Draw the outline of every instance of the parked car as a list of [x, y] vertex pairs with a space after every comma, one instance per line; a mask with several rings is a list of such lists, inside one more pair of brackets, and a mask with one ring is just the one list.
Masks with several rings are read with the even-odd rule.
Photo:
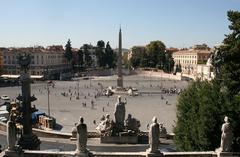
[[3, 100], [10, 100], [10, 97], [6, 95], [2, 95], [1, 98]]

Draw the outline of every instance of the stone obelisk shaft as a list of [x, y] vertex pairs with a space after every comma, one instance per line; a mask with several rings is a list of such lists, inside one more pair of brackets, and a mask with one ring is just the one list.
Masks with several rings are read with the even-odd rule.
[[118, 56], [118, 60], [117, 64], [118, 62], [117, 66], [118, 74], [117, 83], [117, 87], [122, 88], [123, 88], [123, 84], [122, 69], [122, 36], [121, 29], [120, 27], [119, 36], [119, 41]]

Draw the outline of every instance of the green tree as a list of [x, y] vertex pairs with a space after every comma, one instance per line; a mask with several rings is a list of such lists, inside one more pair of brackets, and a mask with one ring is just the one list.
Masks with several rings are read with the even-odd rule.
[[172, 53], [168, 52], [166, 52], [165, 57], [166, 55], [166, 60], [164, 66], [164, 71], [169, 72], [173, 72], [174, 66], [174, 60], [172, 56]]
[[95, 53], [97, 58], [98, 66], [101, 67], [105, 67], [106, 65], [106, 56], [104, 51], [105, 47], [105, 44], [103, 40], [101, 40], [97, 42], [97, 46], [95, 50]]
[[106, 58], [105, 60], [107, 65], [108, 65], [109, 68], [114, 68], [116, 66], [117, 60], [117, 56], [115, 52], [114, 54], [114, 52], [109, 43], [110, 42], [107, 42], [105, 50], [105, 54]]
[[[226, 37], [223, 41], [223, 44], [215, 50], [213, 57], [213, 64], [215, 68], [216, 79], [221, 86], [222, 90], [223, 89], [229, 93], [229, 98], [233, 103], [234, 104], [240, 104], [240, 56], [240, 12], [238, 11], [228, 11], [227, 16], [228, 14], [228, 19], [230, 22], [229, 28], [231, 32]], [[238, 113], [234, 114], [233, 115], [235, 119], [234, 126], [234, 133], [235, 139], [240, 136], [240, 126], [239, 117], [240, 113], [237, 109]], [[240, 150], [240, 143], [238, 143], [238, 148], [234, 148]], [[236, 145], [237, 141], [236, 143], [235, 141], [235, 147]]]
[[73, 66], [73, 57], [71, 43], [70, 38], [67, 42], [67, 44], [65, 46], [65, 52], [64, 56], [65, 56], [68, 62], [71, 66], [73, 69], [74, 64]]
[[84, 55], [83, 50], [81, 49], [79, 49], [77, 53], [77, 58], [78, 56], [77, 60], [78, 66], [79, 67], [83, 68], [84, 64], [84, 59], [83, 61], [84, 57], [83, 59]]
[[92, 59], [90, 53], [90, 49], [92, 49], [92, 45], [84, 44], [82, 47], [83, 52], [84, 56], [84, 67], [87, 68], [91, 67], [92, 65], [93, 60]]
[[152, 62], [149, 58], [148, 54], [145, 52], [142, 54], [141, 53], [140, 59], [141, 57], [140, 63], [140, 67], [144, 68], [148, 67], [152, 67], [150, 66], [152, 63]]
[[230, 92], [234, 95], [240, 92], [240, 56], [240, 12], [236, 11], [229, 11], [228, 14], [228, 18], [230, 22], [230, 24], [229, 28], [232, 32], [228, 35], [226, 35], [226, 37], [223, 42], [223, 45], [216, 49], [213, 59], [213, 65], [217, 68], [216, 73], [216, 75], [217, 79], [222, 80], [222, 84], [228, 88]]
[[105, 46], [105, 42], [103, 40], [99, 40], [97, 43], [97, 47], [104, 48]]
[[143, 60], [143, 56], [144, 54], [142, 53], [145, 53], [145, 47], [133, 46], [131, 52], [132, 50], [132, 55], [130, 59], [130, 62], [131, 66], [135, 68], [140, 66], [141, 62], [142, 58]]
[[149, 62], [152, 63], [148, 65], [152, 68], [160, 67], [160, 69], [163, 69], [166, 58], [165, 55], [165, 48], [166, 48], [163, 42], [158, 40], [156, 41], [151, 41], [146, 47], [146, 53], [147, 51]]
[[177, 72], [182, 72], [181, 64], [176, 64], [176, 68], [174, 72], [176, 73]]
[[221, 86], [216, 82], [206, 82], [208, 81], [200, 82], [199, 80], [191, 83], [188, 88], [181, 93], [178, 99], [177, 108], [177, 121], [175, 129], [175, 142], [179, 151], [200, 151], [215, 150], [220, 145], [221, 133], [221, 126], [225, 115], [229, 116], [231, 119], [235, 118], [236, 113], [240, 111], [239, 105], [233, 103], [229, 98], [229, 93], [221, 91]]
[[224, 116], [228, 116], [233, 129], [234, 136], [233, 147], [236, 151], [240, 151], [239, 141], [235, 140], [240, 138], [240, 96], [239, 91], [240, 79], [239, 52], [240, 54], [239, 30], [240, 12], [229, 11], [228, 16], [231, 23], [229, 27], [232, 31], [224, 40], [224, 45], [217, 48], [213, 56], [213, 64], [216, 71], [216, 78], [210, 82], [205, 81], [201, 82], [200, 81], [192, 82], [192, 84], [180, 94], [177, 104], [177, 119], [176, 126], [174, 130], [175, 134], [175, 142], [179, 150], [184, 151], [200, 151], [213, 150], [220, 146], [221, 132], [221, 125], [222, 125]]
[[130, 66], [130, 61], [128, 59], [128, 53], [123, 53], [122, 57], [123, 59], [123, 63], [126, 69], [127, 67], [129, 70]]

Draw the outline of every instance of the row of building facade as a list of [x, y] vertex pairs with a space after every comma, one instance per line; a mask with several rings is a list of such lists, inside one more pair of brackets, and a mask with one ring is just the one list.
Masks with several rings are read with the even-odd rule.
[[[210, 64], [207, 65], [207, 61], [208, 61], [211, 55], [212, 50], [205, 44], [201, 44], [203, 45], [196, 45], [190, 48], [179, 49], [175, 48], [168, 48], [166, 52], [171, 53], [174, 60], [174, 69], [178, 68], [176, 67], [181, 67], [181, 71], [183, 75], [190, 75], [196, 78], [197, 77], [206, 79], [210, 79], [213, 77], [212, 68]], [[132, 56], [134, 52], [139, 54], [144, 52], [146, 47], [142, 46], [135, 46], [129, 51], [128, 58], [129, 60]]]
[[[59, 75], [62, 73], [69, 72], [70, 66], [65, 57], [64, 54], [65, 51], [61, 45], [55, 46], [49, 46], [45, 48], [40, 46], [36, 47], [20, 48], [0, 48], [0, 69], [2, 69], [1, 74], [14, 75], [19, 75], [20, 71], [20, 68], [17, 61], [17, 58], [20, 53], [30, 53], [32, 57], [31, 64], [31, 75], [43, 76], [49, 75], [53, 76]], [[183, 74], [191, 75], [197, 77], [212, 77], [211, 68], [210, 66], [206, 64], [211, 54], [211, 49], [204, 45], [197, 45], [188, 49], [181, 49], [181, 50], [174, 48], [169, 48], [167, 52], [171, 53], [175, 63], [175, 67], [180, 66]], [[143, 53], [144, 49], [144, 46], [134, 46], [134, 49], [130, 49], [128, 53], [128, 59], [130, 59], [133, 53], [137, 53], [135, 51], [139, 51], [138, 53]], [[97, 62], [96, 55], [94, 55], [94, 46], [89, 50], [92, 60], [93, 58], [93, 67], [97, 67]], [[73, 53], [75, 60], [77, 57], [77, 50], [73, 49]]]
[[[2, 75], [5, 77], [11, 77], [13, 78], [20, 74], [20, 67], [18, 63], [18, 55], [22, 53], [27, 53], [31, 54], [30, 74], [34, 77], [35, 76], [46, 78], [58, 78], [62, 77], [59, 75], [64, 75], [70, 72], [71, 66], [73, 66], [69, 63], [64, 55], [65, 51], [62, 45], [52, 45], [54, 46], [49, 46], [45, 48], [41, 46], [30, 47], [22, 48], [0, 48], [0, 75]], [[98, 64], [98, 63], [95, 51], [96, 47], [95, 47], [90, 44], [86, 44], [88, 53], [91, 58], [91, 65], [87, 68], [96, 68]], [[77, 67], [78, 68], [78, 52], [80, 49], [83, 55], [83, 60], [87, 60], [83, 52], [84, 50], [84, 46], [83, 46], [79, 49], [75, 48], [72, 48], [73, 61]]]
[[2, 74], [11, 75], [19, 75], [20, 73], [20, 67], [18, 63], [18, 58], [19, 54], [23, 53], [27, 53], [31, 54], [32, 59], [31, 57], [30, 71], [31, 75], [41, 76], [48, 75], [58, 75], [61, 73], [67, 72], [69, 68], [69, 64], [64, 56], [64, 50], [62, 46], [50, 46], [45, 48], [43, 47], [38, 46], [38, 47], [16, 48], [1, 48], [0, 51], [0, 61], [2, 69]]

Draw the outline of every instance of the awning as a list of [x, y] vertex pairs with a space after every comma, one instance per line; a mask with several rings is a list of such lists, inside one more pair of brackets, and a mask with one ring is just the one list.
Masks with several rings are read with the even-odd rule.
[[6, 78], [19, 78], [21, 76], [19, 75], [1, 75], [1, 77]]
[[[1, 75], [1, 77], [6, 78], [15, 78], [15, 79], [20, 77], [20, 75]], [[31, 75], [30, 77], [33, 79], [42, 79], [43, 77], [43, 75]]]

